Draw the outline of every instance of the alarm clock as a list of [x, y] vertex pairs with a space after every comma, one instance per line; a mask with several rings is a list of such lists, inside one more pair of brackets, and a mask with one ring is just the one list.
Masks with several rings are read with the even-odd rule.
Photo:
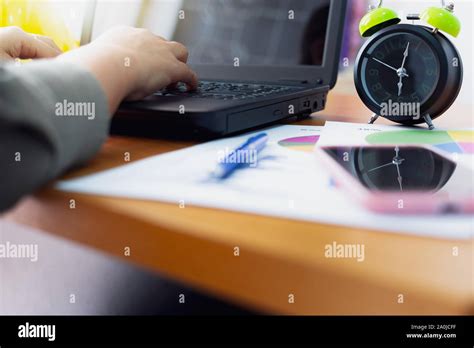
[[[361, 100], [374, 114], [368, 124], [373, 124], [380, 116], [400, 124], [411, 125], [426, 123], [430, 129], [434, 129], [433, 120], [442, 115], [455, 101], [461, 88], [463, 77], [463, 67], [461, 57], [454, 45], [442, 32], [458, 37], [462, 26], [454, 14], [454, 4], [446, 6], [442, 0], [443, 7], [430, 7], [420, 15], [416, 14], [406, 16], [413, 24], [400, 24], [401, 20], [394, 10], [382, 7], [383, 0], [380, 0], [377, 8], [371, 7], [360, 23], [360, 32], [363, 37], [369, 37], [368, 41], [363, 45], [356, 59], [354, 76], [356, 89]], [[414, 24], [420, 20], [426, 21], [430, 26]]]

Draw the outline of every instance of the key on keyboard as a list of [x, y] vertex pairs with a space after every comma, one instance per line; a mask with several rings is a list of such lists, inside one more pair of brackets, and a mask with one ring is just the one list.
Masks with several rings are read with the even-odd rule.
[[234, 83], [220, 82], [200, 81], [197, 91], [187, 91], [185, 85], [181, 85], [174, 90], [163, 90], [154, 94], [160, 96], [174, 97], [179, 96], [185, 96], [193, 98], [207, 98], [223, 100], [236, 100], [253, 99], [281, 93], [286, 93], [299, 90], [296, 87], [271, 85], [249, 84], [245, 83]]

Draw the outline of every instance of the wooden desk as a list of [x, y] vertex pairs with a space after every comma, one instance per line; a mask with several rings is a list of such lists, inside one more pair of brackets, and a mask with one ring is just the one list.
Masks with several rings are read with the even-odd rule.
[[[268, 313], [301, 314], [457, 314], [474, 313], [472, 241], [447, 241], [322, 224], [317, 224], [187, 206], [183, 209], [173, 204], [62, 193], [47, 188], [35, 196], [25, 200], [7, 217], [23, 223], [37, 227], [63, 238], [74, 240], [168, 275], [173, 278], [233, 302]], [[130, 152], [132, 161], [186, 147], [190, 144], [127, 138], [111, 138], [88, 167], [76, 171], [69, 176], [76, 176], [118, 166], [124, 163], [124, 152]], [[352, 93], [335, 92], [330, 98], [327, 112], [303, 123], [321, 125], [326, 120], [366, 122], [370, 114]], [[324, 246], [333, 243], [364, 243], [366, 259], [360, 263], [346, 259], [328, 259], [324, 257]], [[456, 107], [436, 125], [470, 126], [473, 108]], [[69, 209], [69, 199], [76, 200], [76, 209]], [[132, 248], [130, 256], [123, 255], [126, 247]], [[234, 256], [235, 246], [240, 247], [240, 256]], [[453, 256], [454, 247], [459, 248], [459, 256]], [[289, 301], [289, 294], [294, 295], [294, 304]], [[403, 303], [399, 303], [399, 295], [403, 295]]]

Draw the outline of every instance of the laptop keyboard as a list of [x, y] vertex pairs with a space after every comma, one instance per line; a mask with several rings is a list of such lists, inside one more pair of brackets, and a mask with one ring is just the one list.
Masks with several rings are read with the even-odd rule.
[[185, 85], [179, 85], [175, 90], [162, 90], [154, 94], [157, 96], [176, 97], [204, 98], [222, 100], [247, 100], [276, 95], [278, 94], [295, 92], [301, 89], [297, 87], [272, 85], [240, 83], [201, 81], [199, 84], [198, 89], [194, 91], [187, 91]]

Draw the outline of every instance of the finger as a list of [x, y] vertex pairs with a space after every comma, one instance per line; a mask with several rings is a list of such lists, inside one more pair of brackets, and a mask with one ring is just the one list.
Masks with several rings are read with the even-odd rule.
[[198, 85], [198, 79], [197, 75], [187, 64], [180, 62], [178, 62], [177, 67], [173, 72], [172, 79], [172, 83], [181, 82], [183, 82], [187, 84], [188, 88], [188, 90], [193, 90], [197, 89]]
[[53, 39], [52, 39], [49, 37], [41, 35], [34, 35], [37, 39], [43, 42], [49, 46], [57, 51], [59, 55], [60, 54], [63, 53], [61, 49], [57, 46]]
[[52, 58], [58, 56], [61, 52], [47, 44], [43, 41], [39, 39], [32, 35], [25, 35], [21, 41], [21, 47], [17, 58], [24, 59]]
[[168, 44], [172, 52], [178, 60], [184, 63], [187, 63], [188, 58], [189, 54], [188, 50], [185, 46], [180, 43], [173, 41], [169, 42], [168, 43]]
[[178, 86], [178, 83], [176, 82], [174, 83], [173, 83], [166, 87], [167, 90], [176, 90]]

